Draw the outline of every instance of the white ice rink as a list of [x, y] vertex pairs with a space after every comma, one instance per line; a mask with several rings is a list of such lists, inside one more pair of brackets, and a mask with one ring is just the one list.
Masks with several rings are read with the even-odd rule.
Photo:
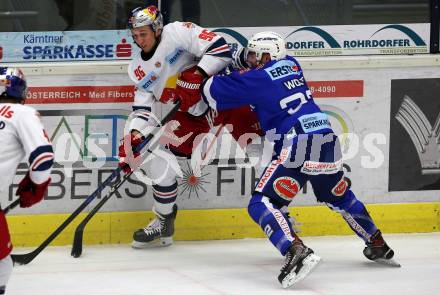
[[[291, 293], [296, 294], [343, 295], [377, 294], [440, 295], [440, 233], [432, 234], [416, 234], [384, 235], [389, 244], [396, 252], [396, 259], [402, 264], [401, 268], [386, 267], [366, 260], [362, 255], [363, 243], [355, 236], [304, 238], [305, 243], [324, 259], [315, 271], [303, 281], [290, 289], [284, 290], [276, 279], [283, 259], [267, 239], [256, 239], [190, 242], [177, 242], [169, 248], [134, 250], [129, 245], [111, 246], [86, 246], [82, 257], [77, 259], [70, 257], [70, 247], [49, 247], [28, 265], [15, 267], [6, 292], [10, 295], [80, 295], [124, 295], [149, 294], [166, 295], [175, 294], [208, 295], [212, 294], [221, 295], [231, 294], [250, 295], [259, 294], [266, 295]], [[14, 249], [17, 253], [33, 249]]]

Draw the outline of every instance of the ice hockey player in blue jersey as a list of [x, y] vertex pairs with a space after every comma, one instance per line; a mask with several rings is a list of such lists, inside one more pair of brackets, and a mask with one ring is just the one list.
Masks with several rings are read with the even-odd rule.
[[392, 259], [394, 253], [385, 242], [362, 202], [358, 200], [350, 189], [342, 171], [342, 156], [338, 138], [333, 132], [328, 118], [315, 103], [305, 80], [301, 67], [296, 59], [286, 55], [285, 42], [281, 36], [273, 32], [262, 32], [254, 35], [248, 42], [247, 48], [239, 54], [238, 64], [248, 64], [250, 69], [232, 72], [228, 75], [212, 77], [205, 81], [201, 90], [203, 99], [212, 109], [221, 110], [239, 107], [245, 105], [252, 105], [265, 132], [279, 136], [274, 145], [275, 156], [262, 174], [255, 188], [247, 210], [253, 220], [260, 226], [272, 243], [286, 259], [278, 279], [285, 289], [293, 285], [308, 275], [317, 265], [321, 259], [296, 235], [286, 214], [279, 209], [288, 205], [308, 180], [318, 201], [322, 202], [335, 211], [340, 213], [355, 233], [364, 240], [366, 246], [363, 252], [368, 259], [398, 265]]

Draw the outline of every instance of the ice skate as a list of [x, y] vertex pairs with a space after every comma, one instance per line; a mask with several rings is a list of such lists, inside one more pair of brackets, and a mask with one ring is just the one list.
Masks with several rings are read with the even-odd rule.
[[367, 258], [378, 263], [392, 266], [397, 267], [402, 267], [399, 263], [393, 259], [394, 251], [387, 245], [382, 236], [381, 232], [378, 229], [375, 234], [371, 238], [371, 242], [366, 243], [366, 247], [364, 248], [363, 253], [365, 256]]
[[177, 213], [177, 205], [173, 205], [173, 212], [167, 215], [162, 215], [154, 211], [156, 218], [151, 221], [145, 228], [137, 230], [133, 235], [132, 247], [138, 249], [154, 247], [159, 247], [170, 246], [173, 242], [174, 227], [174, 223]]
[[295, 284], [303, 279], [317, 266], [321, 259], [320, 257], [314, 254], [313, 250], [307, 247], [302, 243], [294, 243], [288, 251], [285, 257], [285, 262], [278, 277], [279, 282], [282, 284], [283, 288], [287, 288]]

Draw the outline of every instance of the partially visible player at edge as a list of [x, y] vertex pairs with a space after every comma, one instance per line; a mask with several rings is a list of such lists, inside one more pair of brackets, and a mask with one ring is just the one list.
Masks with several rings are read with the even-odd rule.
[[275, 155], [272, 162], [267, 166], [255, 188], [247, 210], [253, 220], [262, 228], [272, 243], [286, 259], [278, 278], [281, 284], [286, 288], [303, 279], [319, 262], [321, 258], [305, 245], [294, 231], [288, 217], [279, 209], [288, 206], [297, 193], [309, 180], [318, 201], [324, 203], [330, 208], [340, 213], [351, 228], [366, 244], [363, 254], [370, 260], [400, 266], [393, 259], [394, 252], [386, 243], [362, 202], [357, 199], [349, 187], [342, 170], [342, 155], [338, 138], [333, 132], [327, 115], [315, 104], [299, 63], [295, 58], [286, 55], [285, 40], [275, 32], [262, 32], [254, 35], [248, 42], [247, 48], [238, 55], [241, 59], [237, 64], [247, 65], [252, 69], [232, 72], [230, 75], [210, 77], [202, 86], [201, 90], [204, 101], [217, 111], [247, 105], [252, 105], [265, 132], [273, 131], [281, 137], [275, 141]]
[[[123, 142], [119, 148], [120, 167], [127, 173], [136, 166], [136, 158], [140, 155], [131, 153], [148, 134], [151, 127], [157, 124], [153, 118], [156, 111], [157, 100], [166, 103], [170, 100], [174, 101], [179, 97], [200, 96], [199, 87], [203, 79], [217, 73], [232, 62], [230, 49], [224, 38], [194, 24], [186, 22], [174, 22], [163, 26], [162, 16], [155, 6], [149, 6], [145, 8], [140, 7], [133, 10], [129, 19], [129, 26], [134, 41], [142, 49], [129, 64], [128, 71], [129, 76], [136, 86], [132, 119]], [[242, 134], [262, 134], [255, 113], [247, 106], [215, 113], [210, 111], [206, 104], [194, 104], [189, 100], [183, 100], [179, 111], [172, 118], [173, 123], [167, 126], [180, 125], [168, 136], [167, 149], [161, 148], [165, 154], [170, 151], [176, 156], [191, 157], [197, 135], [208, 133], [213, 126], [224, 126], [228, 124], [234, 128], [230, 132], [237, 141]], [[136, 248], [149, 247], [159, 241], [159, 245], [166, 246], [171, 244], [174, 231], [174, 222], [177, 212], [176, 200], [177, 194], [177, 184], [175, 170], [169, 168], [169, 162], [175, 157], [171, 154], [167, 157], [154, 156], [144, 165], [147, 175], [153, 182], [153, 208], [156, 218], [144, 228], [134, 232], [132, 246]]]
[[[54, 157], [52, 146], [41, 122], [37, 111], [31, 107], [23, 105], [25, 101], [27, 88], [25, 79], [20, 69], [0, 67], [0, 175], [0, 191], [6, 190], [10, 185], [20, 162], [24, 159], [29, 163], [29, 170], [19, 184], [16, 194], [20, 199], [20, 207], [27, 208], [41, 201], [45, 194], [51, 180], [50, 175]], [[6, 220], [5, 215], [1, 209], [0, 217], [0, 294], [5, 294], [6, 285], [12, 271], [12, 260], [10, 254], [12, 250], [12, 245]]]

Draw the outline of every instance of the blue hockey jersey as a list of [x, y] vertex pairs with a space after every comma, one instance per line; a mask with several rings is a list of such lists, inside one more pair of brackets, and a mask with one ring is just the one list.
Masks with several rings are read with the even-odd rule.
[[287, 55], [285, 59], [274, 61], [270, 61], [260, 68], [247, 71], [236, 71], [226, 76], [214, 76], [207, 80], [203, 87], [202, 96], [212, 109], [221, 110], [239, 107], [245, 105], [251, 105], [256, 112], [263, 130], [267, 131], [275, 129], [276, 134], [280, 134], [284, 138], [293, 138], [299, 134], [331, 133], [332, 129], [328, 118], [315, 103], [304, 77], [300, 66], [296, 59]]

